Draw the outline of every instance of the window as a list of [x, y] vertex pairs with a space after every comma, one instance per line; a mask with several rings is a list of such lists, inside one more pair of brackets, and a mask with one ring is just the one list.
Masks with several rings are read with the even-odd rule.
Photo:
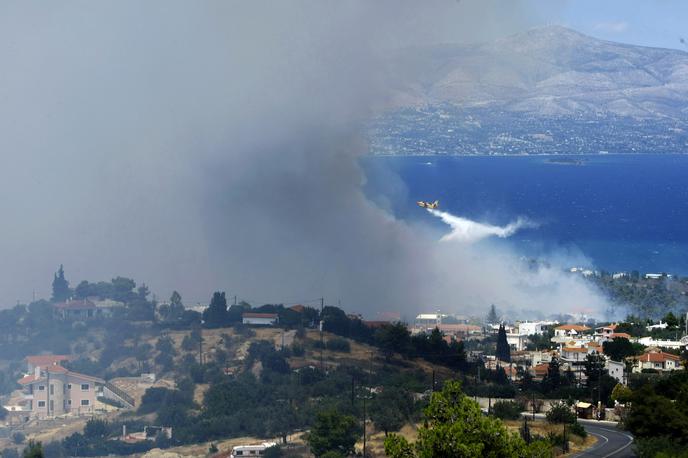
[[44, 408], [46, 404], [46, 401], [38, 401], [38, 407], [40, 408]]
[[50, 395], [54, 395], [54, 384], [50, 384], [49, 388], [50, 394]]
[[82, 400], [81, 401], [81, 406], [88, 406], [90, 405], [90, 401], [88, 399], [84, 399]]
[[86, 383], [87, 384], [81, 384], [81, 390], [84, 391], [88, 391], [90, 387], [90, 385]]
[[67, 389], [70, 390], [72, 389], [72, 384], [70, 383], [68, 384], [67, 385]]
[[43, 385], [39, 385], [38, 388], [39, 391], [43, 391], [45, 390], [45, 386]]
[[54, 400], [51, 399], [49, 402], [49, 409], [50, 411], [54, 411]]
[[67, 405], [71, 406], [72, 402], [72, 400], [70, 399], [68, 400], [67, 401]]

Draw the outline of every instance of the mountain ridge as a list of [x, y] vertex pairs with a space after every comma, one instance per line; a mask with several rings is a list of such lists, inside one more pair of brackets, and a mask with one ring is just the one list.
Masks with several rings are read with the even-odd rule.
[[402, 76], [395, 88], [394, 107], [424, 106], [448, 103], [462, 108], [495, 107], [516, 113], [560, 116], [608, 114], [641, 118], [683, 118], [688, 102], [688, 53], [678, 50], [647, 47], [601, 40], [561, 26], [546, 26], [533, 29], [488, 43], [468, 45], [446, 44], [415, 48], [412, 53], [400, 53], [394, 64]]

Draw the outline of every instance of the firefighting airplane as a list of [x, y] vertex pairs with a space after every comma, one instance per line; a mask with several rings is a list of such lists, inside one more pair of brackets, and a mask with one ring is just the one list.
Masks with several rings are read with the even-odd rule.
[[439, 204], [439, 200], [434, 200], [436, 201], [432, 202], [418, 201], [417, 204], [420, 208], [434, 209], [438, 208]]

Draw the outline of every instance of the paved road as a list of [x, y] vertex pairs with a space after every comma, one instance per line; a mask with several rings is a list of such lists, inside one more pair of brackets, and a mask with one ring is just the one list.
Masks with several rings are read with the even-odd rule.
[[620, 430], [610, 423], [593, 421], [579, 420], [588, 433], [596, 437], [599, 441], [590, 448], [578, 454], [573, 457], [620, 458], [635, 457], [633, 450], [633, 437], [626, 432]]

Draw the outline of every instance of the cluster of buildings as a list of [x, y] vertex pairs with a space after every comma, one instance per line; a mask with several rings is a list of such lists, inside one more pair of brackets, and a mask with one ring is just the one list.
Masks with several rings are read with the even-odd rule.
[[[493, 369], [499, 366], [505, 369], [508, 376], [514, 379], [527, 370], [535, 380], [543, 379], [553, 358], [559, 359], [561, 371], [571, 371], [579, 382], [586, 378], [584, 371], [588, 355], [599, 355], [605, 357], [605, 368], [609, 374], [621, 383], [626, 383], [629, 372], [682, 370], [681, 358], [661, 348], [688, 349], [688, 335], [677, 341], [655, 340], [649, 337], [635, 338], [627, 333], [617, 331], [617, 324], [611, 324], [593, 328], [580, 324], [561, 324], [555, 321], [528, 321], [518, 322], [514, 325], [502, 324], [487, 324], [483, 326], [472, 325], [460, 318], [438, 313], [419, 314], [410, 329], [413, 334], [431, 331], [436, 328], [442, 331], [446, 340], [480, 340], [497, 333], [501, 325], [505, 328], [507, 341], [511, 349], [511, 361], [508, 365], [496, 360], [493, 356], [486, 356], [479, 352], [468, 356], [483, 358], [487, 367]], [[630, 357], [623, 361], [615, 361], [605, 355], [603, 344], [617, 338], [623, 338], [640, 343], [648, 348], [641, 356]], [[551, 350], [528, 350], [532, 335], [551, 336], [548, 340]]]

